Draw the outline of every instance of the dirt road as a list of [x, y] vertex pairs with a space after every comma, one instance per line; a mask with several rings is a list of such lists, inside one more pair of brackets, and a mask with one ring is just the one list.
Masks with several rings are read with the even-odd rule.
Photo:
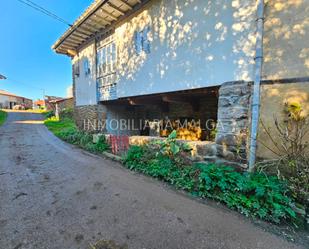
[[134, 249], [169, 249], [192, 248], [226, 249], [247, 248], [283, 249], [300, 248], [277, 236], [264, 231], [247, 220], [235, 213], [213, 205], [206, 205], [179, 194], [159, 182], [126, 170], [116, 163], [91, 155], [64, 143], [52, 135], [43, 125], [39, 114], [11, 112], [5, 125], [0, 128], [0, 249], [66, 249], [89, 248], [90, 243], [100, 240], [112, 240], [116, 243]]

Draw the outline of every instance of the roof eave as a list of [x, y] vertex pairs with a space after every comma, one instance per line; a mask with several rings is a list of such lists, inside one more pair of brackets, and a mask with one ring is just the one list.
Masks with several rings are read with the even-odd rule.
[[97, 0], [93, 3], [92, 3], [67, 31], [53, 44], [52, 49], [57, 53], [66, 55], [72, 57], [76, 54], [79, 48], [88, 41], [95, 37], [99, 34], [106, 32], [120, 20], [128, 14], [136, 10], [136, 7], [140, 6], [149, 1], [150, 0], [135, 0], [130, 6], [127, 1], [123, 0], [116, 0], [116, 2], [120, 2], [120, 5], [116, 6], [114, 0]]

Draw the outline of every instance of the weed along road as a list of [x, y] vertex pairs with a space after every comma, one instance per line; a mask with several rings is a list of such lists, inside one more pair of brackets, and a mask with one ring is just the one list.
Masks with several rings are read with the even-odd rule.
[[240, 215], [214, 204], [201, 203], [175, 191], [156, 180], [128, 171], [119, 164], [84, 152], [61, 141], [50, 133], [44, 125], [40, 114], [21, 112], [10, 112], [6, 122], [0, 129], [0, 248], [13, 249], [85, 249], [98, 240], [111, 240], [121, 248], [146, 249], [170, 249], [189, 248], [230, 249], [241, 248], [245, 249], [266, 248], [279, 249], [305, 248], [291, 243], [280, 237], [265, 231]]

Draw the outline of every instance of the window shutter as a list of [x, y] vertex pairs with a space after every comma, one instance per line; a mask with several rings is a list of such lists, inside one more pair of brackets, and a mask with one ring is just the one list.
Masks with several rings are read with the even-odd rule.
[[142, 37], [141, 33], [136, 31], [134, 35], [135, 50], [137, 54], [140, 54], [142, 50]]
[[84, 72], [87, 77], [90, 73], [89, 62], [89, 60], [88, 59], [84, 59], [84, 64], [83, 62], [84, 66], [83, 64], [84, 68]]
[[151, 49], [150, 44], [149, 36], [150, 34], [150, 27], [148, 26], [144, 28], [143, 33], [143, 42], [142, 47], [143, 45], [143, 51], [148, 54], [150, 53], [150, 47]]

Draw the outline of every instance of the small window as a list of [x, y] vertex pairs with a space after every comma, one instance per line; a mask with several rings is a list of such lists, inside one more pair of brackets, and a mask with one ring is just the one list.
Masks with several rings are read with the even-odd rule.
[[147, 54], [149, 54], [151, 51], [151, 47], [149, 37], [150, 31], [150, 27], [148, 26], [143, 29], [143, 30], [138, 32], [137, 30], [134, 35], [135, 50], [138, 55], [143, 51]]
[[79, 77], [80, 74], [79, 61], [78, 61], [74, 63], [73, 68], [73, 73], [75, 77]]
[[83, 64], [85, 76], [91, 75], [90, 74], [89, 60], [88, 59], [84, 59]]
[[137, 32], [137, 30], [134, 35], [135, 50], [138, 55], [142, 52], [142, 36], [141, 32]]

